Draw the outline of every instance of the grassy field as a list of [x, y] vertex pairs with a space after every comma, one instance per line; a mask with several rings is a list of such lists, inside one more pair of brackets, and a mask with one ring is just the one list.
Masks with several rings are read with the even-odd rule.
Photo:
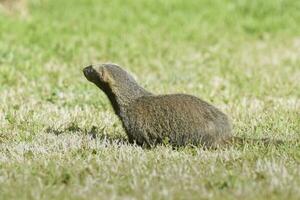
[[[143, 0], [33, 0], [29, 2], [26, 16], [15, 13], [8, 14], [0, 9], [0, 199], [191, 199], [300, 199], [300, 142], [300, 120], [300, 1], [294, 0], [215, 0], [157, 0], [153, 1]], [[166, 145], [147, 150], [127, 143], [127, 138], [106, 97], [94, 86], [85, 80], [81, 70], [87, 64], [113, 62], [123, 66], [133, 74], [141, 85], [155, 93], [190, 93], [212, 103], [230, 116], [234, 127], [234, 135], [252, 138], [273, 138], [287, 141], [285, 145], [264, 147], [260, 145], [233, 146], [225, 149], [210, 150], [186, 148], [174, 150]], [[94, 125], [94, 135], [90, 131]]]

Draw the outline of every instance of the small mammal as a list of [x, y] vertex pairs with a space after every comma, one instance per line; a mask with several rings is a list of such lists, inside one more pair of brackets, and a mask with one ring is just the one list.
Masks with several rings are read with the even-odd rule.
[[138, 85], [131, 75], [117, 65], [113, 64], [103, 64], [102, 65], [90, 66], [86, 67], [83, 71], [86, 78], [97, 86], [107, 95], [116, 114], [120, 119], [127, 134], [130, 143], [136, 143], [143, 146], [152, 146], [162, 143], [167, 140], [172, 146], [184, 146], [189, 144], [196, 145], [202, 145], [208, 147], [213, 147], [221, 145], [231, 137], [231, 126], [227, 116], [215, 107], [195, 96], [184, 94], [154, 95]]
[[87, 79], [101, 89], [106, 95], [110, 101], [115, 113], [121, 121], [126, 132], [130, 143], [135, 143], [142, 146], [151, 147], [166, 142], [174, 147], [190, 145], [201, 145], [208, 148], [214, 148], [226, 144], [230, 141], [242, 139], [233, 137], [231, 131], [231, 125], [227, 116], [212, 105], [194, 96], [186, 94], [178, 94], [156, 95], [149, 92], [137, 84], [134, 78], [119, 66], [115, 64], [102, 64], [100, 65], [91, 65], [83, 69], [83, 73]]

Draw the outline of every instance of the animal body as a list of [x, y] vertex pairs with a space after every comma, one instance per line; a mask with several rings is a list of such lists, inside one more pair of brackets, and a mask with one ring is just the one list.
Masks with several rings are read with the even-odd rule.
[[116, 114], [120, 119], [127, 134], [130, 143], [135, 143], [142, 146], [147, 146], [151, 147], [161, 143], [166, 142], [174, 146], [197, 145], [202, 145], [206, 147], [213, 147], [224, 144], [231, 137], [231, 126], [227, 116], [215, 107], [204, 101], [194, 96], [185, 94], [178, 94], [156, 95], [147, 91], [136, 83], [133, 77], [119, 66], [114, 64], [102, 64], [100, 65], [92, 65], [84, 68], [83, 72], [86, 78], [100, 88], [107, 96]]

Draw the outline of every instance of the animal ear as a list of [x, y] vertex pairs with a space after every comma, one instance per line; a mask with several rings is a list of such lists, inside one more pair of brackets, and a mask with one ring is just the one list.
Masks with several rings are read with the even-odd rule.
[[112, 78], [110, 73], [106, 68], [102, 68], [101, 73], [102, 78], [105, 82], [109, 83], [113, 83], [113, 78]]
[[108, 75], [106, 74], [108, 74], [106, 69], [104, 68], [100, 68], [99, 73], [100, 75], [102, 80], [106, 82], [107, 82], [108, 78]]

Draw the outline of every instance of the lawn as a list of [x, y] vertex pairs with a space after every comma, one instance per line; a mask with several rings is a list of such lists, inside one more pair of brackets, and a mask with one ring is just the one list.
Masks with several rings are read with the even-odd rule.
[[[298, 0], [214, 0], [127, 0], [30, 0], [25, 14], [19, 15], [17, 11], [7, 13], [4, 8], [0, 9], [0, 199], [216, 199], [300, 199], [300, 4]], [[132, 73], [139, 83], [148, 90], [156, 94], [173, 93], [185, 93], [192, 94], [215, 105], [230, 116], [233, 124], [233, 135], [251, 138], [268, 138], [284, 140], [284, 146], [265, 146], [255, 144], [211, 150], [190, 147], [175, 149], [165, 145], [151, 149], [145, 149], [128, 143], [120, 122], [113, 112], [108, 100], [100, 90], [86, 80], [82, 73], [82, 68], [90, 63], [116, 62]]]

